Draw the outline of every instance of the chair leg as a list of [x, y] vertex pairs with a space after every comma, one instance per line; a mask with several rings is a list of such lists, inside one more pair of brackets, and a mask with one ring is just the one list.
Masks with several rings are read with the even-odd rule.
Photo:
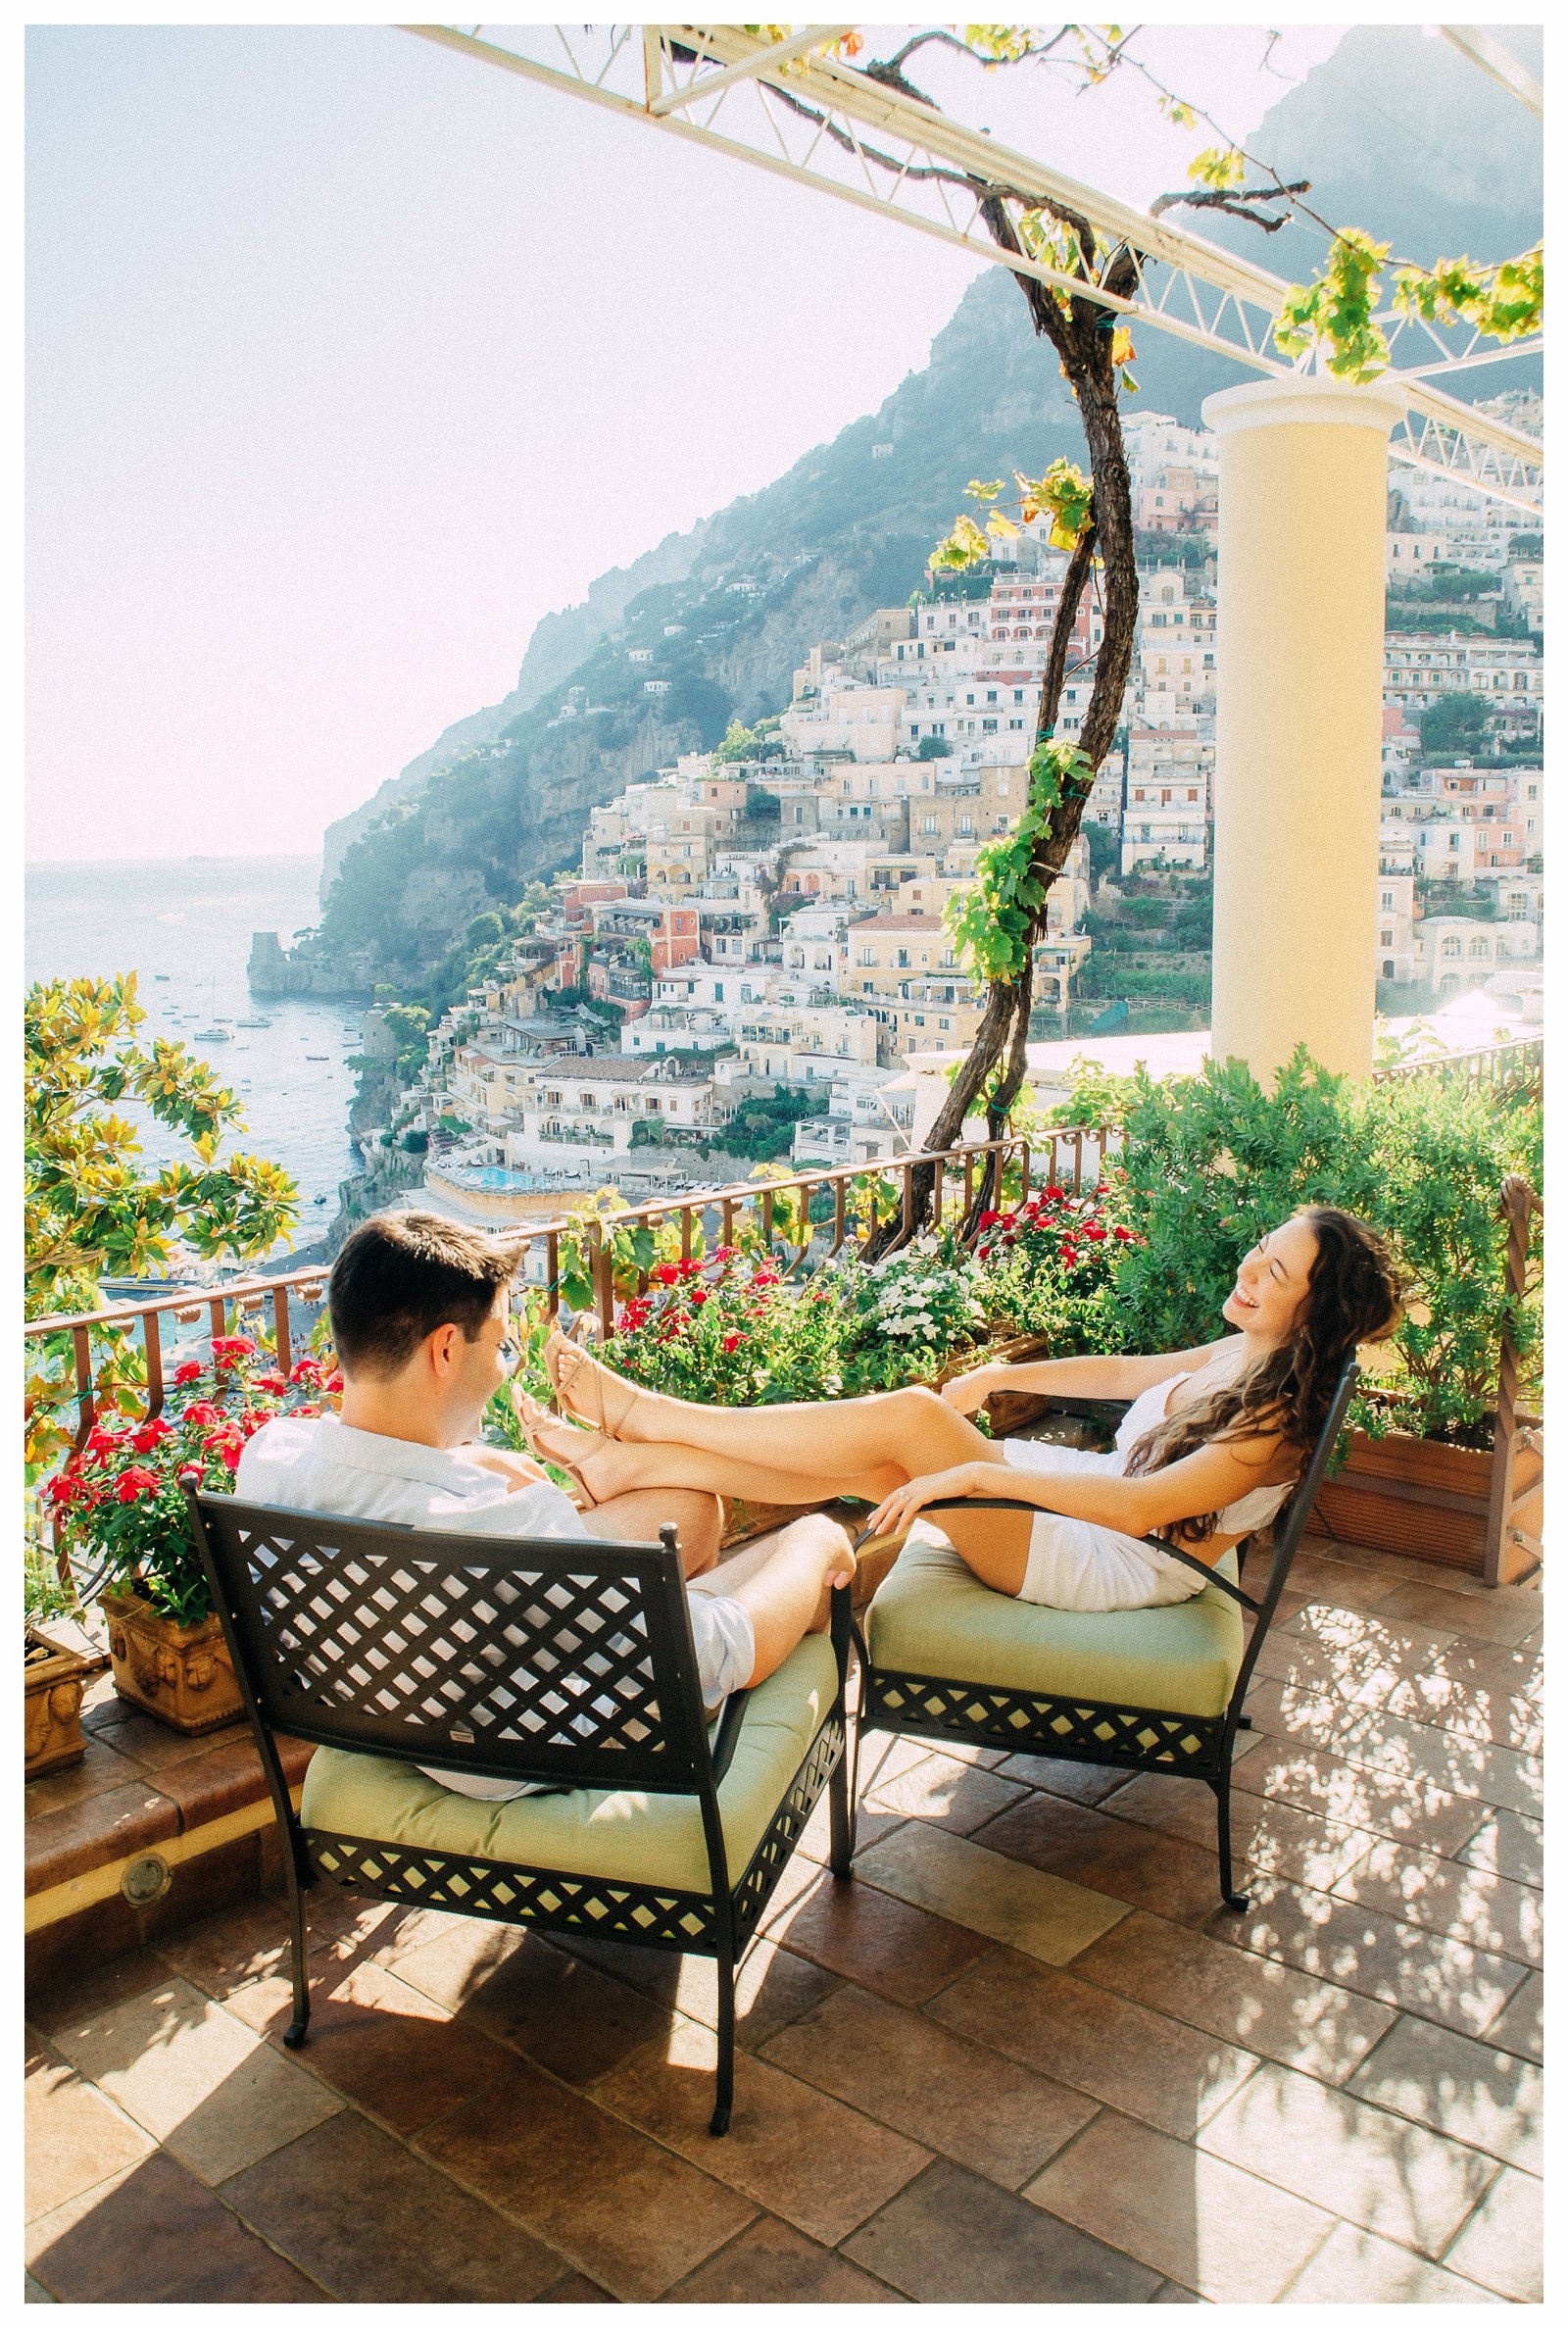
[[1220, 1776], [1210, 1782], [1216, 1797], [1220, 1876], [1220, 1888], [1225, 1906], [1236, 1911], [1246, 1910], [1250, 1905], [1249, 1896], [1234, 1890], [1230, 1808], [1231, 1776], [1228, 1765]]
[[310, 1973], [305, 1893], [291, 1859], [285, 1857], [291, 1915], [291, 1944], [292, 2018], [283, 2035], [283, 2044], [290, 2049], [298, 2049], [305, 2043], [310, 2013]]
[[1252, 1718], [1245, 1713], [1238, 1715], [1236, 1727], [1240, 1730], [1250, 1730], [1253, 1726]]
[[849, 1878], [852, 1874], [856, 1836], [856, 1797], [850, 1782], [851, 1739], [847, 1732], [843, 1751], [829, 1779], [830, 1840], [830, 1870], [836, 1878]]
[[717, 1959], [718, 1990], [717, 2008], [717, 2051], [715, 2105], [710, 2125], [710, 2135], [717, 2137], [727, 2133], [731, 2118], [734, 2089], [735, 2016], [735, 1969], [732, 1951], [728, 1945], [721, 1944]]

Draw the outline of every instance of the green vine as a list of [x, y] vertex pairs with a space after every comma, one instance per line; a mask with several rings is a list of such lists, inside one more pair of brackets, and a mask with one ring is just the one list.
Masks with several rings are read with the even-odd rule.
[[[1375, 316], [1389, 246], [1352, 227], [1337, 234], [1326, 263], [1310, 284], [1294, 287], [1283, 304], [1273, 336], [1282, 353], [1296, 358], [1319, 347], [1331, 373], [1351, 382], [1363, 382], [1381, 374], [1389, 365], [1389, 343]], [[1518, 258], [1484, 267], [1464, 259], [1440, 261], [1431, 268], [1398, 266], [1393, 276], [1393, 308], [1397, 315], [1439, 323], [1467, 323], [1503, 343], [1538, 332], [1544, 317], [1544, 257], [1540, 243]]]
[[1029, 763], [1029, 802], [1015, 826], [983, 845], [977, 853], [975, 885], [950, 898], [945, 914], [946, 928], [955, 950], [989, 984], [1013, 984], [1027, 966], [1031, 939], [1048, 893], [1033, 866], [1036, 844], [1050, 831], [1052, 816], [1069, 783], [1093, 775], [1086, 755], [1076, 746], [1051, 738], [1038, 743]]
[[1091, 482], [1074, 463], [1059, 456], [1040, 478], [1030, 478], [1013, 471], [1017, 491], [1016, 518], [994, 506], [1004, 489], [1004, 479], [969, 480], [965, 495], [988, 510], [984, 531], [966, 512], [958, 516], [950, 531], [929, 556], [930, 571], [965, 571], [990, 557], [994, 541], [1016, 536], [1021, 527], [1048, 512], [1052, 520], [1049, 539], [1053, 547], [1071, 553], [1092, 519], [1093, 491]]

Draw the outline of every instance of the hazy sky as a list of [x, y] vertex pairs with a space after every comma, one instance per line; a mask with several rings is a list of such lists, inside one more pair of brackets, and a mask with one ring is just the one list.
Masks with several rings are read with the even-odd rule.
[[[391, 28], [36, 27], [28, 33], [28, 856], [39, 859], [314, 851], [325, 822], [359, 803], [455, 718], [506, 693], [537, 618], [581, 596], [595, 575], [776, 475], [919, 367], [977, 265], [895, 225], [456, 56]], [[1036, 74], [984, 76], [961, 63], [930, 83], [970, 121], [1140, 203], [1179, 180], [1200, 139], [1168, 129], [1130, 75], [1079, 99]], [[1289, 30], [1263, 74], [1258, 29], [1149, 27], [1138, 53], [1240, 134], [1338, 41], [1333, 26]]]

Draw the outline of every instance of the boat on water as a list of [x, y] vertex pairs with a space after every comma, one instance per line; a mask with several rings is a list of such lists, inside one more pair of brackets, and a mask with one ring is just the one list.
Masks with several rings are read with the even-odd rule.
[[307, 1054], [307, 1061], [313, 1063], [328, 1063], [330, 1055], [320, 1054]]
[[194, 1039], [198, 1041], [226, 1043], [233, 1040], [232, 1033], [226, 1027], [215, 1026], [205, 1029], [195, 1030]]
[[236, 1020], [235, 1023], [238, 1027], [250, 1029], [265, 1029], [270, 1028], [272, 1022], [268, 1017], [259, 1017]]
[[154, 973], [155, 982], [170, 982], [170, 973]]

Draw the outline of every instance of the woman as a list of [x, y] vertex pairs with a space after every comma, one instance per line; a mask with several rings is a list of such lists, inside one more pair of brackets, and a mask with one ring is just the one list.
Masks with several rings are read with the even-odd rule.
[[[1396, 1273], [1382, 1239], [1354, 1216], [1313, 1205], [1263, 1236], [1242, 1262], [1221, 1314], [1239, 1331], [1210, 1344], [1162, 1357], [1090, 1357], [976, 1368], [936, 1393], [921, 1386], [841, 1403], [722, 1410], [687, 1403], [632, 1385], [557, 1331], [545, 1353], [560, 1404], [593, 1428], [559, 1422], [531, 1403], [526, 1422], [537, 1454], [572, 1469], [591, 1503], [637, 1488], [697, 1487], [754, 1502], [790, 1504], [852, 1496], [873, 1502], [872, 1533], [901, 1535], [926, 1505], [955, 1498], [1009, 1496], [1039, 1507], [1037, 1512], [944, 1510], [939, 1527], [979, 1579], [1003, 1593], [1065, 1610], [1111, 1610], [1174, 1603], [1202, 1590], [1202, 1576], [1139, 1540], [1159, 1531], [1212, 1566], [1229, 1548], [1270, 1522], [1300, 1475], [1327, 1414], [1341, 1371], [1357, 1344], [1389, 1334], [1398, 1314]], [[1026, 1440], [989, 1441], [966, 1416], [1001, 1390], [1131, 1400], [1112, 1453], [1099, 1456]]]

